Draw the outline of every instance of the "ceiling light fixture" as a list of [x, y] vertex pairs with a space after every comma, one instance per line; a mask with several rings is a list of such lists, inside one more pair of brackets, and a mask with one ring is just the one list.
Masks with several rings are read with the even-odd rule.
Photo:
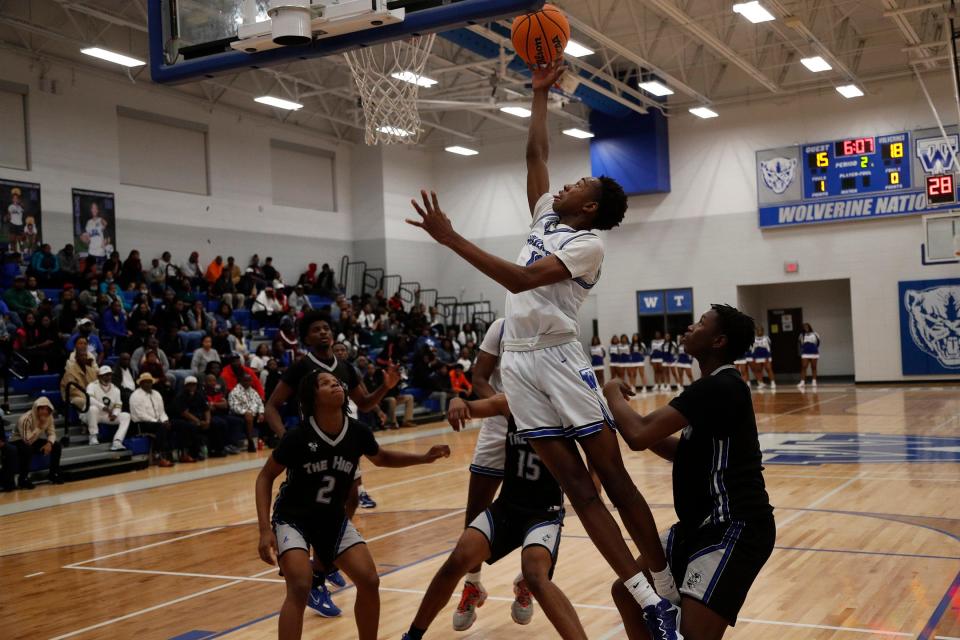
[[135, 58], [104, 49], [96, 47], [81, 49], [81, 53], [97, 58], [127, 67], [136, 67], [145, 65], [146, 62]]
[[850, 85], [845, 85], [836, 87], [836, 91], [839, 93], [845, 98], [849, 99], [859, 97], [864, 95], [864, 93], [860, 88], [853, 84], [848, 84]]
[[801, 59], [800, 61], [809, 71], [817, 73], [818, 72], [828, 71], [832, 69], [832, 66], [821, 56], [810, 57]]
[[775, 16], [771, 13], [757, 1], [753, 1], [744, 3], [734, 4], [732, 8], [734, 12], [739, 14], [754, 24], [775, 20]]
[[655, 96], [660, 97], [674, 94], [674, 91], [664, 84], [655, 80], [651, 80], [649, 81], [638, 83], [639, 88]]
[[455, 154], [465, 156], [471, 156], [478, 155], [479, 151], [465, 147], [456, 145], [454, 146], [445, 147], [445, 151]]
[[570, 128], [562, 131], [562, 133], [568, 136], [580, 139], [587, 139], [595, 137], [595, 134], [578, 128]]
[[565, 55], [578, 58], [594, 54], [595, 51], [572, 39], [567, 42], [564, 51]]
[[288, 100], [271, 96], [261, 96], [254, 99], [259, 103], [274, 107], [289, 110], [298, 110], [304, 107], [302, 104]]
[[718, 117], [719, 114], [711, 109], [706, 107], [697, 107], [695, 108], [690, 108], [689, 111], [692, 114], [700, 118], [705, 119], [713, 118]]
[[527, 118], [531, 116], [532, 112], [528, 109], [523, 107], [515, 106], [505, 106], [500, 108], [500, 111], [504, 112], [517, 117], [523, 118]]
[[418, 75], [408, 70], [397, 72], [391, 74], [391, 77], [400, 80], [426, 88], [429, 88], [439, 83], [438, 81], [421, 75]]

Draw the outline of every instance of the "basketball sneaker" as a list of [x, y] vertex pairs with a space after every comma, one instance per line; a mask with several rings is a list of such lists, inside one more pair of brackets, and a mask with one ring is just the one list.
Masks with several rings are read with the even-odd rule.
[[765, 388], [766, 386], [766, 385], [763, 381], [759, 381], [757, 387], [757, 388], [761, 390]]
[[329, 591], [324, 584], [319, 587], [312, 588], [308, 597], [307, 606], [318, 615], [324, 617], [335, 617], [340, 616], [342, 612], [332, 601]]
[[90, 435], [88, 441], [88, 445], [91, 446], [95, 446], [100, 444], [99, 440], [97, 435]]
[[769, 386], [771, 390], [776, 390], [776, 383], [773, 381], [771, 381]]
[[817, 381], [818, 380], [814, 379], [811, 384], [811, 388], [814, 389], [818, 388], [817, 387]]
[[514, 582], [514, 589], [515, 599], [511, 607], [511, 616], [514, 622], [521, 625], [526, 625], [531, 622], [534, 611], [533, 598], [525, 580], [519, 575]]
[[680, 611], [679, 607], [662, 598], [657, 605], [653, 605], [643, 608], [645, 621], [650, 637], [654, 640], [683, 640], [683, 635], [679, 632], [680, 622]]
[[326, 578], [328, 581], [338, 587], [342, 588], [346, 586], [346, 582], [339, 570], [335, 570], [327, 575]]
[[488, 594], [480, 583], [465, 582], [460, 601], [453, 615], [453, 629], [456, 631], [464, 631], [470, 628], [477, 618], [476, 612], [476, 608], [483, 606]]
[[378, 505], [366, 491], [361, 491], [359, 494], [359, 507], [366, 509], [373, 509]]
[[803, 390], [805, 387], [805, 382], [806, 381], [802, 380], [796, 385], [798, 387], [796, 388]]

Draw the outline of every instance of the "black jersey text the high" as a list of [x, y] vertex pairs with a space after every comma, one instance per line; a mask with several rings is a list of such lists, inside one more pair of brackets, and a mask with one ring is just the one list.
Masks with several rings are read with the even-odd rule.
[[527, 439], [517, 434], [514, 419], [509, 417], [503, 483], [498, 499], [512, 506], [527, 510], [544, 511], [558, 511], [562, 508], [563, 496], [560, 486], [532, 448]]
[[272, 454], [276, 462], [286, 467], [287, 473], [274, 506], [274, 517], [281, 520], [297, 520], [306, 518], [343, 517], [346, 498], [354, 479], [354, 472], [361, 456], [373, 456], [379, 451], [379, 446], [371, 431], [361, 423], [346, 417], [341, 431], [334, 438], [322, 431], [311, 416], [297, 428], [288, 431]]

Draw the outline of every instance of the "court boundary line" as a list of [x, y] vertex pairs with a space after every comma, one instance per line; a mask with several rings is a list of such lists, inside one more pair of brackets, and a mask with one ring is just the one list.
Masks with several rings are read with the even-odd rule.
[[[213, 478], [234, 473], [240, 473], [262, 467], [266, 458], [257, 458], [215, 466], [176, 472], [166, 475], [127, 481], [122, 483], [84, 489], [0, 505], [0, 516], [10, 515], [102, 498]], [[447, 434], [453, 430], [448, 425], [444, 427], [433, 427], [416, 433], [389, 435], [376, 438], [381, 445], [397, 444]], [[476, 425], [469, 424], [460, 431], [479, 430], [480, 420], [475, 420]]]

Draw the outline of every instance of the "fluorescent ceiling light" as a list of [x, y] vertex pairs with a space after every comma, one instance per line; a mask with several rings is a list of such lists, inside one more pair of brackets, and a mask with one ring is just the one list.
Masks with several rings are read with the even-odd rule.
[[758, 23], [775, 20], [775, 16], [762, 6], [757, 0], [744, 3], [734, 4], [732, 8], [734, 12], [741, 15], [752, 23]]
[[674, 94], [674, 91], [664, 84], [655, 80], [648, 81], [639, 83], [639, 88], [652, 95], [660, 97]]
[[851, 84], [836, 87], [836, 91], [840, 93], [844, 97], [848, 99], [863, 96], [864, 94], [862, 90], [855, 85]]
[[567, 43], [564, 51], [565, 55], [578, 58], [590, 55], [595, 53], [593, 50], [571, 39]]
[[570, 128], [568, 129], [564, 129], [562, 133], [569, 136], [580, 139], [584, 139], [593, 138], [594, 134], [588, 131], [583, 130], [578, 128]]
[[81, 49], [81, 53], [127, 67], [137, 67], [147, 64], [144, 61], [128, 56], [97, 47]]
[[255, 98], [255, 101], [259, 103], [278, 108], [289, 110], [298, 110], [304, 107], [303, 105], [295, 102], [272, 96], [263, 96]]
[[479, 152], [473, 149], [468, 148], [461, 146], [451, 146], [445, 148], [445, 151], [455, 154], [465, 156], [471, 156], [478, 155]]
[[527, 118], [531, 116], [532, 112], [528, 109], [523, 107], [513, 106], [500, 107], [500, 111], [504, 112], [517, 117], [523, 118]]
[[397, 127], [389, 126], [385, 125], [377, 128], [379, 132], [398, 137], [406, 137], [414, 134], [410, 131]]
[[832, 66], [823, 58], [820, 56], [815, 56], [801, 59], [800, 61], [806, 68], [812, 72], [821, 72], [831, 70]]
[[398, 72], [391, 74], [393, 78], [407, 82], [412, 84], [416, 84], [422, 87], [429, 88], [437, 84], [439, 82], [425, 76], [420, 76], [408, 70], [404, 71]]
[[694, 115], [701, 118], [706, 119], [718, 117], [718, 113], [706, 107], [697, 107], [695, 108], [690, 108], [689, 112]]

